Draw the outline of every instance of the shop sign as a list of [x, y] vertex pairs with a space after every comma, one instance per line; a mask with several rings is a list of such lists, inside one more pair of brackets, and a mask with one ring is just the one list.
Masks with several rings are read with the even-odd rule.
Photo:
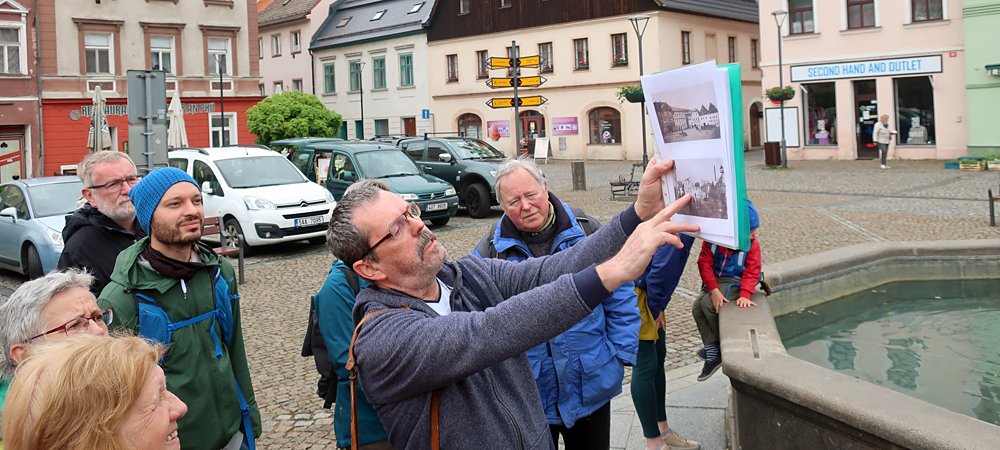
[[823, 80], [868, 77], [908, 75], [934, 73], [939, 73], [943, 72], [941, 55], [859, 61], [824, 64], [795, 66], [791, 66], [791, 82], [805, 82]]
[[[184, 113], [186, 114], [207, 113], [211, 113], [215, 112], [215, 103], [202, 103], [200, 104], [182, 104]], [[128, 115], [128, 104], [123, 105], [105, 105], [105, 116], [124, 116]], [[93, 105], [85, 105], [80, 108], [80, 115], [88, 117], [92, 115]]]
[[502, 137], [510, 137], [510, 120], [498, 120], [496, 121], [487, 121], [487, 136], [494, 141], [498, 141]]
[[552, 120], [552, 135], [556, 136], [561, 135], [574, 135], [578, 134], [578, 117], [554, 117]]

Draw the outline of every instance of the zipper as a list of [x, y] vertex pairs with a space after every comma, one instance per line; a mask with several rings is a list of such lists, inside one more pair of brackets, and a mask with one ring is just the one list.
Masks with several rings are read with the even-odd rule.
[[498, 395], [497, 390], [491, 370], [487, 368], [486, 373], [488, 377], [496, 399], [498, 403], [511, 421], [514, 427], [518, 442], [521, 449], [524, 450], [524, 445], [521, 432], [514, 416], [503, 403]]

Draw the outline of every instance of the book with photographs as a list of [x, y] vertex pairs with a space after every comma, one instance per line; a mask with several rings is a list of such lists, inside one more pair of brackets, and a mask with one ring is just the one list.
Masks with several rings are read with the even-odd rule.
[[691, 235], [706, 241], [734, 249], [749, 250], [750, 237], [744, 164], [741, 77], [739, 64], [716, 65], [715, 60], [703, 63], [641, 77], [641, 84], [659, 158], [674, 160], [675, 168], [662, 178], [664, 198], [666, 205], [686, 194], [691, 194], [691, 202], [678, 212], [672, 219], [700, 225], [700, 231]]

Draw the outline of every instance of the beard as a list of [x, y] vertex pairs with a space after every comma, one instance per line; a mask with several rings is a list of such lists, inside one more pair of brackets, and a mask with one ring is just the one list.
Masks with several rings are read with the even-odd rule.
[[[156, 238], [160, 242], [169, 246], [184, 246], [193, 244], [201, 238], [203, 227], [203, 218], [196, 215], [185, 216], [181, 218], [175, 223], [171, 225], [162, 222], [156, 219], [155, 212], [150, 225], [150, 235]], [[196, 220], [199, 225], [196, 231], [182, 231], [181, 226]]]
[[131, 220], [135, 218], [136, 214], [134, 207], [128, 195], [122, 195], [113, 201], [109, 201], [97, 195], [93, 197], [92, 206], [109, 218], [117, 222]]

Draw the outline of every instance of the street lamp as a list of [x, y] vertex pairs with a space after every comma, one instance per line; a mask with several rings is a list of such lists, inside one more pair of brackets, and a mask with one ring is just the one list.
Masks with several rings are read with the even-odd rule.
[[[638, 37], [639, 63], [639, 71], [640, 77], [644, 74], [643, 65], [642, 38], [650, 17], [650, 16], [641, 14], [630, 16], [629, 19]], [[643, 163], [645, 166], [648, 162], [647, 149], [647, 137], [645, 113], [646, 113], [644, 100], [640, 106], [641, 110], [642, 124], [643, 148]]]
[[359, 82], [358, 84], [360, 92], [360, 103], [361, 123], [362, 123], [360, 140], [364, 140], [364, 120], [363, 97], [363, 67], [367, 64], [363, 61], [358, 61], [358, 74]]
[[[783, 10], [776, 10], [771, 13], [777, 25], [778, 36], [779, 68], [779, 88], [783, 88], [783, 74], [782, 51], [781, 49], [782, 35], [781, 29], [788, 12]], [[782, 168], [787, 168], [787, 158], [785, 132], [784, 109], [784, 99], [780, 103], [781, 138], [781, 160]]]

